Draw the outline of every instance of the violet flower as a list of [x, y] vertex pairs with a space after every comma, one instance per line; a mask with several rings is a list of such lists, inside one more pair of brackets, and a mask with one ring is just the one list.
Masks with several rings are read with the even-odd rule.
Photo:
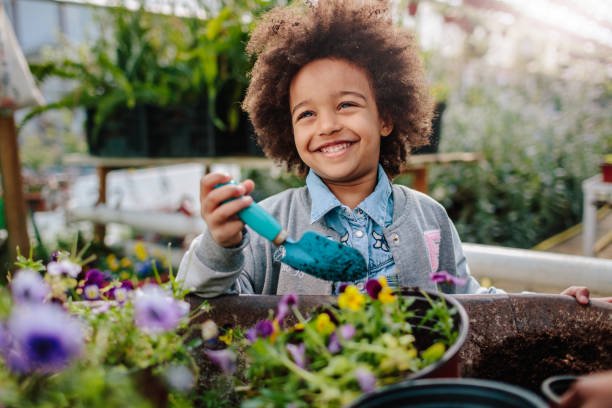
[[136, 325], [144, 331], [148, 333], [155, 334], [173, 330], [178, 326], [180, 319], [186, 316], [189, 311], [189, 304], [183, 301], [177, 300], [165, 292], [157, 285], [150, 284], [137, 291], [134, 300], [134, 317]]
[[18, 271], [10, 285], [13, 299], [16, 304], [31, 303], [42, 303], [50, 292], [50, 288], [39, 273], [31, 269], [23, 269]]
[[335, 354], [339, 353], [342, 349], [342, 346], [340, 342], [336, 331], [335, 331], [330, 335], [329, 342], [327, 348], [327, 349], [330, 353]]
[[94, 284], [86, 285], [83, 291], [84, 295], [87, 300], [96, 300], [100, 299], [100, 291], [98, 286]]
[[376, 279], [371, 279], [366, 282], [366, 283], [365, 287], [367, 292], [370, 297], [374, 299], [378, 299], [378, 296], [383, 287], [382, 286], [380, 282]]
[[258, 321], [255, 327], [249, 328], [245, 334], [245, 336], [251, 343], [255, 342], [259, 338], [266, 338], [270, 336], [274, 331], [274, 327], [273, 323], [269, 320]]
[[430, 281], [437, 283], [448, 283], [452, 285], [458, 286], [462, 286], [466, 284], [466, 279], [454, 276], [446, 271], [442, 271], [435, 273], [431, 274]]
[[344, 292], [349, 285], [349, 283], [343, 282], [338, 285], [338, 293], [340, 294]]
[[351, 340], [349, 339], [353, 338], [356, 333], [356, 331], [355, 327], [351, 324], [343, 324], [339, 329], [340, 334], [343, 340]]
[[94, 285], [101, 289], [104, 286], [106, 281], [106, 277], [104, 273], [97, 269], [91, 269], [86, 272], [85, 277], [85, 281], [82, 287], [86, 287], [89, 285]]
[[52, 373], [61, 370], [73, 359], [80, 355], [84, 343], [83, 329], [77, 320], [68, 315], [61, 307], [53, 304], [32, 305], [21, 306], [13, 310], [8, 322], [7, 329], [12, 341], [9, 352], [9, 363], [13, 369], [24, 372], [38, 371], [44, 373]]
[[236, 355], [231, 350], [227, 349], [220, 350], [209, 350], [205, 351], [206, 355], [226, 374], [233, 374], [236, 370], [237, 367], [236, 362]]
[[374, 391], [376, 384], [376, 378], [374, 374], [369, 370], [365, 368], [357, 368], [354, 373], [355, 377], [358, 382], [361, 389], [364, 393], [368, 393]]
[[283, 296], [280, 301], [278, 305], [277, 313], [276, 317], [279, 324], [282, 323], [285, 318], [289, 313], [293, 306], [297, 305], [297, 298], [295, 294], [291, 293]]
[[64, 274], [71, 276], [73, 278], [77, 277], [81, 271], [81, 266], [68, 260], [63, 260], [59, 262], [50, 262], [47, 266], [47, 271], [50, 275], [54, 276], [58, 276]]
[[133, 289], [133, 285], [130, 280], [126, 280], [121, 282], [121, 287], [113, 287], [109, 292], [109, 297], [115, 300], [121, 304], [125, 303], [127, 301], [128, 295]]
[[299, 345], [289, 343], [286, 347], [294, 362], [299, 368], [305, 369], [307, 361], [306, 354], [306, 347], [304, 343], [300, 343]]

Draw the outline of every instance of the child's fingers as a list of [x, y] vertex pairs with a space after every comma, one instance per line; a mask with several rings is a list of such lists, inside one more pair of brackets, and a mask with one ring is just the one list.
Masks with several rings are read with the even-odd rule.
[[210, 215], [211, 223], [215, 225], [219, 225], [229, 221], [233, 217], [241, 210], [249, 206], [253, 201], [252, 197], [248, 196], [243, 196], [227, 202], [221, 205], [214, 209]]
[[[214, 186], [221, 183], [213, 184], [212, 190], [208, 184], [209, 180], [203, 180], [201, 188], [201, 197], [200, 197], [202, 208], [201, 207], [202, 215], [206, 220], [206, 215], [211, 213], [224, 203], [242, 196], [247, 192], [244, 186], [231, 184], [225, 185], [215, 188]], [[211, 178], [213, 182], [220, 179], [215, 178]]]
[[245, 189], [245, 195], [251, 194], [251, 193], [254, 189], [255, 185], [253, 181], [249, 179], [248, 179], [246, 180], [245, 180], [241, 183]]
[[576, 301], [580, 304], [588, 304], [590, 295], [590, 292], [588, 288], [579, 286], [571, 286], [564, 290], [561, 294], [563, 295], [567, 295], [575, 297]]
[[215, 172], [206, 174], [200, 181], [200, 197], [201, 199], [209, 194], [213, 190], [215, 189], [216, 185], [221, 184], [228, 183], [231, 179], [231, 175], [224, 173]]

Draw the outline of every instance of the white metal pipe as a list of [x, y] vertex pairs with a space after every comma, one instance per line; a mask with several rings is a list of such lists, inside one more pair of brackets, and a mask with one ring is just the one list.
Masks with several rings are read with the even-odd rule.
[[67, 214], [67, 218], [72, 221], [86, 220], [101, 224], [114, 223], [124, 224], [143, 231], [151, 231], [166, 235], [177, 236], [182, 236], [190, 234], [198, 234], [202, 232], [204, 228], [204, 221], [198, 216], [190, 216], [180, 213], [166, 213], [154, 211], [141, 211], [112, 209], [102, 205], [94, 207], [79, 207], [68, 210]]
[[479, 278], [486, 276], [493, 280], [499, 280], [517, 282], [533, 287], [568, 287], [574, 285], [587, 287], [599, 293], [612, 293], [612, 260], [539, 251], [475, 244], [462, 244], [472, 274]]

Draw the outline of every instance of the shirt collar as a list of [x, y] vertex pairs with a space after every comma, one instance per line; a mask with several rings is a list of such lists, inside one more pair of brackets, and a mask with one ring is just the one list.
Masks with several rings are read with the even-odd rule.
[[392, 189], [391, 184], [382, 166], [379, 163], [378, 172], [377, 184], [374, 191], [357, 206], [366, 213], [375, 222], [382, 227], [386, 227], [392, 218], [392, 201], [389, 199], [392, 194]]
[[331, 210], [342, 205], [338, 199], [333, 194], [318, 175], [311, 169], [310, 169], [306, 179], [306, 184], [311, 197], [311, 216], [310, 223], [312, 224], [316, 222]]
[[[378, 168], [377, 183], [374, 191], [363, 201], [357, 206], [362, 210], [380, 226], [385, 227], [388, 222], [392, 217], [392, 203], [389, 199], [392, 193], [391, 184], [382, 166], [379, 164]], [[306, 184], [312, 199], [311, 214], [311, 224], [316, 222], [332, 210], [343, 205], [329, 189], [318, 175], [311, 168], [306, 178]]]

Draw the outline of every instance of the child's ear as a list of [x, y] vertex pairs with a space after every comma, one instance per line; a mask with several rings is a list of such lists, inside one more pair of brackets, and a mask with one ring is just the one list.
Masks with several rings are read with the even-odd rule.
[[392, 132], [393, 128], [393, 124], [389, 121], [389, 122], [386, 121], [382, 123], [382, 126], [380, 132], [382, 137], [386, 137], [387, 136]]

